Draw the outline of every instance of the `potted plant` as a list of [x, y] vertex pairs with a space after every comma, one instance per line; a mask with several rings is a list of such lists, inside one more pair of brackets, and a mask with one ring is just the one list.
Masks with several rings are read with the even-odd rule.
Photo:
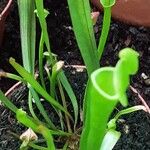
[[3, 35], [5, 27], [5, 21], [8, 15], [12, 4], [12, 0], [8, 0], [5, 2], [6, 1], [1, 1], [0, 4], [2, 3], [1, 7], [2, 6], [4, 5], [4, 9], [1, 10], [0, 8], [0, 45], [1, 45], [3, 37]]
[[[108, 122], [108, 118], [118, 102], [125, 106], [128, 104], [126, 92], [127, 87], [129, 84], [129, 75], [132, 75], [136, 73], [138, 68], [138, 60], [139, 54], [130, 48], [123, 49], [119, 54], [119, 58], [120, 58], [114, 67], [105, 67], [99, 66], [99, 61], [101, 58], [105, 45], [109, 28], [110, 18], [111, 14], [105, 13], [103, 24], [102, 32], [98, 48], [96, 47], [90, 11], [90, 6], [88, 1], [84, 1], [83, 5], [80, 0], [74, 1], [68, 1], [68, 4], [76, 39], [86, 67], [89, 79], [86, 85], [85, 95], [83, 103], [83, 113], [79, 114], [79, 110], [77, 98], [65, 74], [64, 70], [65, 64], [57, 58], [55, 54], [52, 53], [48, 36], [46, 18], [49, 12], [44, 9], [43, 1], [38, 0], [35, 1], [36, 7], [32, 1], [18, 0], [20, 20], [20, 28], [22, 47], [23, 67], [17, 63], [17, 60], [10, 58], [9, 62], [18, 73], [17, 75], [6, 72], [1, 72], [0, 76], [14, 79], [26, 84], [29, 90], [28, 99], [29, 110], [23, 111], [20, 106], [14, 104], [5, 96], [0, 89], [0, 99], [4, 105], [8, 107], [16, 116], [17, 120], [22, 124], [29, 128], [29, 129], [20, 136], [15, 136], [23, 142], [19, 149], [27, 149], [30, 147], [34, 149], [52, 150], [56, 149], [55, 147], [66, 149], [79, 149], [79, 138], [81, 134], [80, 143], [80, 150], [87, 150], [95, 149], [107, 150], [112, 149], [120, 137], [121, 133], [116, 127], [116, 123], [118, 123], [118, 119], [121, 115], [133, 112], [141, 109], [147, 111], [144, 106], [136, 106], [121, 110]], [[41, 36], [39, 46], [39, 73], [35, 74], [34, 66], [35, 52], [35, 14], [37, 15], [41, 29]], [[60, 124], [55, 125], [51, 113], [52, 111], [56, 114]], [[61, 146], [59, 140], [57, 145], [55, 138], [57, 135], [61, 141], [65, 140]], [[49, 112], [46, 111], [44, 103], [50, 108], [55, 109]], [[48, 82], [48, 88], [46, 85], [44, 73], [45, 69]], [[40, 140], [36, 138], [39, 133], [44, 137]], [[110, 9], [113, 3], [108, 6], [103, 2], [104, 6]], [[72, 113], [71, 114], [68, 105], [68, 101], [72, 108]], [[83, 122], [83, 129], [80, 123], [78, 127], [78, 122]], [[44, 140], [44, 145], [39, 142]], [[69, 99], [64, 98], [68, 94]], [[35, 108], [35, 104], [38, 110], [38, 114]], [[78, 121], [80, 115], [81, 121]], [[38, 75], [40, 79], [36, 79]]]

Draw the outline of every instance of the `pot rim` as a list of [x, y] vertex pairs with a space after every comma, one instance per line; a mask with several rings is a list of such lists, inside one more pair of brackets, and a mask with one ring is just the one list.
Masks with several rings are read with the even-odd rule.
[[[116, 4], [112, 7], [112, 16], [114, 19], [124, 23], [127, 24], [135, 26], [143, 26], [149, 28], [150, 28], [150, 16], [148, 15], [150, 10], [149, 8], [150, 2], [150, 0], [143, 0], [144, 1], [142, 4], [142, 0], [120, 0], [116, 0]], [[95, 6], [98, 10], [103, 11], [103, 8], [100, 3], [100, 0], [90, 0], [94, 7]]]
[[12, 0], [8, 0], [8, 2], [3, 10], [0, 14], [0, 21], [5, 17], [7, 16], [8, 12], [9, 9], [12, 3]]

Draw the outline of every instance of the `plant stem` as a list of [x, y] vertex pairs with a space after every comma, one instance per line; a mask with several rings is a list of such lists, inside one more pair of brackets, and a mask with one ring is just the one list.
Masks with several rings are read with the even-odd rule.
[[[30, 86], [29, 88], [32, 95], [32, 97], [33, 97], [37, 107], [45, 120], [47, 122], [51, 129], [56, 129], [55, 125], [53, 123], [48, 116], [42, 104], [38, 95], [32, 87]], [[33, 111], [34, 113], [33, 108], [30, 108], [32, 109], [32, 113]], [[35, 118], [39, 120], [38, 121], [40, 120], [37, 118]], [[32, 101], [31, 102], [32, 104]]]
[[65, 113], [71, 118], [72, 118], [70, 114], [68, 114], [70, 113], [66, 111], [63, 106], [59, 104], [56, 100], [49, 95], [43, 88], [34, 78], [32, 75], [21, 66], [17, 63], [16, 64], [15, 59], [11, 58], [10, 57], [10, 61], [9, 59], [11, 65], [15, 68], [18, 73], [30, 84], [31, 84], [31, 85], [37, 92], [38, 93], [42, 95], [51, 105], [52, 103], [52, 106], [61, 110]]
[[0, 72], [0, 79], [1, 77], [8, 78], [15, 80], [24, 82], [23, 78], [22, 78], [19, 76], [11, 73], [5, 72]]
[[136, 105], [138, 106], [134, 106], [123, 110], [119, 111], [115, 117], [113, 118], [117, 120], [120, 116], [131, 113], [136, 111], [143, 110], [145, 111], [146, 110], [145, 106], [141, 105]]
[[80, 150], [99, 150], [100, 147], [107, 129], [107, 122], [109, 118], [109, 117], [118, 101], [118, 99], [117, 94], [116, 96], [114, 92], [113, 81], [113, 68], [109, 67], [105, 67], [107, 68], [103, 68], [99, 69], [92, 73], [90, 80], [89, 80], [85, 95], [84, 102], [84, 125], [81, 137], [80, 144]]
[[[35, 120], [39, 121], [39, 120], [35, 113], [34, 112], [32, 102], [32, 98], [31, 89], [30, 89], [28, 94], [28, 104], [29, 110], [32, 116]], [[29, 84], [29, 88], [31, 88], [31, 86]]]
[[[57, 83], [58, 81], [58, 85], [61, 97], [64, 108], [68, 111], [67, 108], [66, 100], [65, 97], [61, 83], [59, 79], [58, 79]], [[65, 117], [67, 124], [68, 132], [71, 133], [72, 133], [71, 126], [70, 125], [70, 121], [67, 115], [65, 113]]]
[[37, 145], [31, 142], [27, 144], [29, 145], [28, 146], [32, 147], [33, 149], [42, 150], [50, 150], [48, 148]]
[[102, 55], [102, 54], [104, 50], [105, 44], [108, 36], [109, 28], [110, 30], [111, 15], [111, 7], [107, 7], [105, 8], [104, 9], [104, 16], [103, 21], [102, 32], [100, 37], [100, 41], [98, 47], [98, 56], [100, 60]]
[[42, 32], [41, 36], [39, 48], [39, 70], [40, 80], [42, 85], [45, 90], [46, 90], [46, 88], [44, 80], [43, 71], [44, 73], [43, 68], [43, 49], [44, 43], [43, 34]]
[[19, 109], [7, 98], [1, 90], [0, 91], [0, 101], [1, 101], [6, 105], [4, 106], [8, 107], [12, 112], [17, 113], [15, 112]]
[[35, 1], [37, 12], [39, 19], [40, 24], [42, 31], [43, 35], [43, 39], [49, 54], [50, 62], [51, 60], [52, 65], [54, 65], [54, 62], [53, 57], [51, 51], [49, 39], [48, 35], [47, 28], [46, 20], [44, 11], [43, 0], [35, 0]]

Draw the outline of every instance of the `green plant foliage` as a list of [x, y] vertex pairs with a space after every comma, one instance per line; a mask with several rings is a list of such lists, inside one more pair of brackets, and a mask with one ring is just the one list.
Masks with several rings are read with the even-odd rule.
[[40, 94], [51, 104], [55, 107], [61, 110], [66, 113], [66, 114], [70, 116], [70, 114], [62, 107], [64, 106], [62, 106], [47, 93], [42, 87], [34, 78], [34, 77], [21, 66], [17, 63], [15, 61], [13, 58], [10, 58], [10, 63], [16, 70], [24, 79], [26, 81], [30, 84], [31, 84], [32, 87]]
[[[41, 83], [44, 89], [46, 90], [46, 86], [44, 80], [43, 71], [44, 73], [43, 65], [44, 67], [43, 63], [44, 53], [43, 55], [44, 49], [44, 40], [43, 31], [42, 31], [39, 45], [39, 72]], [[50, 13], [46, 10], [44, 10], [45, 15], [45, 19], [48, 15]], [[33, 11], [37, 14], [38, 17], [37, 10]]]
[[95, 150], [99, 150], [101, 144], [106, 131], [107, 123], [109, 117], [112, 112], [118, 101], [117, 96], [115, 93], [113, 85], [113, 75], [114, 69], [110, 67], [106, 67], [108, 68], [102, 68], [97, 70], [92, 74], [87, 86], [84, 102], [84, 122], [83, 129], [80, 142], [80, 150], [89, 150], [93, 149]]
[[23, 65], [26, 70], [32, 73], [34, 73], [34, 68], [35, 62], [34, 64], [35, 58], [35, 39], [36, 31], [35, 16], [34, 12], [35, 8], [35, 4], [34, 1], [24, 0], [18, 0], [18, 6], [20, 19], [20, 23], [21, 41], [22, 53]]
[[[138, 61], [137, 53], [133, 50], [128, 48], [121, 50], [119, 57], [120, 55], [122, 56], [114, 68], [112, 67], [106, 67], [99, 69], [92, 73], [91, 77], [88, 83], [85, 95], [84, 108], [84, 125], [81, 137], [80, 146], [80, 150], [89, 150], [93, 149], [95, 150], [99, 150], [103, 140], [107, 127], [107, 123], [110, 116], [117, 103], [120, 101], [122, 104], [126, 106], [127, 102], [124, 98], [125, 95], [126, 97], [126, 91], [129, 81], [129, 75], [137, 72], [138, 66], [136, 65]], [[127, 68], [132, 68], [130, 69], [135, 71], [134, 72], [128, 71], [130, 72], [125, 72]], [[132, 60], [133, 66], [136, 66], [133, 69], [131, 63], [130, 65], [131, 58]], [[122, 55], [124, 53], [127, 55]], [[124, 59], [125, 61], [127, 63], [124, 63]], [[118, 90], [118, 86], [119, 88], [121, 90]]]
[[20, 76], [10, 73], [2, 71], [0, 71], [0, 79], [1, 77], [8, 78], [19, 81], [25, 82]]
[[46, 43], [45, 44], [48, 51], [50, 60], [53, 65], [54, 63], [54, 62], [51, 51], [49, 39], [47, 30], [46, 17], [47, 13], [46, 15], [45, 10], [43, 4], [43, 0], [35, 0], [36, 8], [36, 12], [38, 16], [40, 24], [42, 31], [42, 36], [41, 36], [43, 40], [42, 39], [42, 44]]
[[1, 90], [0, 91], [0, 101], [2, 101], [5, 105], [5, 106], [11, 110], [12, 112], [16, 113], [17, 109], [18, 109], [14, 104], [10, 102], [6, 96], [5, 96]]
[[94, 34], [93, 29], [93, 25], [91, 17], [90, 10], [89, 0], [68, 0], [68, 3], [71, 17], [73, 26], [73, 28], [80, 51], [83, 58], [85, 64], [87, 68], [88, 75], [89, 75], [95, 70], [99, 68], [99, 59], [97, 53], [97, 49]]
[[142, 110], [146, 111], [144, 106], [140, 105], [136, 105], [138, 106], [135, 106], [122, 110], [117, 113], [115, 117], [108, 122], [108, 128], [111, 129], [109, 128], [113, 129], [111, 128], [116, 129], [116, 122], [119, 118], [120, 117], [123, 115], [131, 113], [137, 111]]
[[104, 8], [111, 7], [115, 5], [116, 1], [117, 0], [100, 0], [101, 3]]
[[72, 103], [73, 107], [75, 120], [74, 125], [74, 130], [76, 126], [77, 125], [78, 115], [79, 112], [77, 100], [72, 88], [70, 84], [69, 83], [68, 79], [66, 77], [62, 71], [59, 75], [59, 78], [68, 95]]
[[[32, 94], [35, 99], [37, 107], [45, 120], [50, 128], [52, 129], [56, 129], [55, 125], [53, 123], [49, 117], [48, 116], [48, 115], [45, 110], [42, 104], [38, 95], [33, 88], [29, 85], [29, 88]], [[39, 120], [37, 117], [36, 120]]]
[[5, 96], [1, 90], [0, 91], [0, 99], [4, 105], [8, 108], [17, 115], [16, 116], [16, 117], [19, 122], [23, 124], [27, 127], [30, 128], [36, 132], [42, 134], [46, 141], [48, 146], [48, 148], [45, 148], [37, 145], [33, 143], [28, 143], [28, 146], [38, 149], [41, 148], [39, 149], [45, 150], [54, 149], [54, 145], [53, 141], [52, 134], [55, 135], [66, 136], [70, 136], [71, 134], [58, 130], [51, 130], [46, 127], [44, 123], [38, 120], [36, 120], [28, 115], [26, 112], [21, 109], [19, 109]]
[[[37, 0], [36, 3], [36, 12], [38, 16], [42, 31], [40, 43], [39, 50], [40, 48], [39, 55], [39, 63], [40, 75], [43, 87], [45, 87], [43, 79], [43, 75], [42, 69], [43, 71], [42, 64], [43, 50], [43, 46], [44, 42], [48, 51], [47, 53], [48, 61], [52, 64], [52, 68], [54, 68], [56, 62], [57, 64], [57, 61], [51, 52], [49, 41], [48, 34], [47, 30], [46, 19], [45, 19], [48, 14], [47, 11], [44, 10], [43, 1], [41, 0]], [[65, 89], [69, 89], [66, 91], [68, 95], [73, 95], [69, 97], [72, 103], [74, 111], [75, 121], [75, 125], [73, 126], [76, 126], [76, 124], [78, 116], [78, 106], [76, 98], [74, 93], [65, 75], [61, 69], [60, 72], [60, 73], [55, 76], [54, 75], [56, 71], [53, 70], [52, 74], [51, 76], [49, 72], [48, 74], [48, 70], [47, 70], [49, 81], [50, 79], [50, 92], [52, 97], [55, 98], [55, 87], [57, 80], [57, 76], [59, 76], [60, 81], [64, 81], [62, 82], [66, 84], [63, 84], [63, 85]], [[58, 75], [61, 74], [60, 76]]]
[[[36, 29], [36, 25], [34, 9], [35, 11], [35, 5], [34, 1], [24, 0], [17, 0], [18, 4], [19, 13], [20, 23], [21, 42], [22, 55], [23, 65], [26, 70], [30, 73], [34, 75], [35, 57], [35, 47]], [[32, 105], [32, 98], [34, 98], [36, 102], [40, 100], [39, 99], [38, 96], [34, 97], [35, 95], [35, 90], [33, 93], [33, 90], [31, 86], [30, 87], [28, 98], [28, 101], [29, 109], [32, 115], [36, 120], [38, 118], [34, 112]], [[36, 104], [38, 105], [37, 102]], [[32, 94], [31, 92], [32, 90]], [[36, 99], [37, 97], [37, 101]]]
[[138, 69], [139, 65], [138, 62], [138, 58], [139, 54], [135, 51], [134, 51], [130, 48], [126, 48], [120, 52], [119, 55], [120, 60], [118, 62], [115, 68], [114, 77], [114, 83], [116, 94], [117, 92], [119, 96], [119, 100], [120, 102], [123, 106], [127, 106], [128, 102], [127, 99], [126, 90], [129, 85], [129, 75], [132, 75], [136, 73]]
[[112, 129], [108, 130], [105, 136], [101, 145], [101, 148], [98, 150], [112, 150], [115, 145], [119, 139], [121, 135], [121, 133], [117, 131], [113, 130], [115, 129]]
[[55, 150], [55, 148], [52, 136], [50, 130], [44, 126], [44, 125], [39, 122], [36, 121], [32, 118], [26, 114], [26, 112], [20, 109], [18, 109], [16, 113], [16, 116], [17, 120], [26, 126], [30, 128], [36, 132], [42, 134], [45, 139], [47, 143], [47, 150]]
[[110, 28], [111, 16], [111, 7], [115, 4], [115, 0], [100, 0], [101, 3], [103, 7], [104, 11], [103, 23], [102, 30], [100, 38], [100, 41], [98, 47], [98, 56], [100, 60], [102, 55], [102, 54], [104, 50], [105, 45], [108, 35], [108, 33]]
[[120, 138], [121, 134], [121, 132], [116, 131], [116, 126], [118, 118], [122, 115], [128, 114], [136, 111], [143, 110], [145, 111], [145, 107], [141, 105], [137, 105], [139, 106], [135, 106], [119, 111], [115, 117], [109, 121], [107, 125], [108, 127], [107, 131], [103, 139], [100, 150], [112, 150], [115, 145]]
[[[13, 74], [4, 72], [0, 72], [0, 77], [7, 77], [16, 80], [18, 80], [26, 84], [29, 90], [28, 103], [30, 112], [32, 116], [30, 117], [26, 112], [21, 109], [19, 109], [5, 96], [0, 89], [0, 99], [4, 104], [7, 107], [16, 114], [17, 120], [25, 126], [42, 135], [47, 143], [47, 147], [38, 146], [36, 143], [30, 142], [25, 143], [25, 148], [31, 147], [34, 149], [55, 150], [55, 146], [53, 140], [53, 135], [67, 136], [68, 138], [63, 148], [66, 149], [69, 144], [69, 140], [78, 133], [77, 127], [77, 123], [79, 116], [79, 111], [77, 99], [69, 82], [62, 69], [64, 64], [62, 61], [57, 61], [57, 56], [51, 52], [50, 42], [47, 30], [46, 18], [49, 12], [44, 9], [43, 0], [37, 0], [33, 1], [29, 0], [18, 0], [18, 4], [20, 20], [21, 43], [22, 51], [23, 67], [16, 62], [14, 58], [10, 58], [10, 63], [20, 75], [20, 76]], [[129, 85], [129, 77], [137, 72], [139, 66], [138, 53], [130, 48], [123, 49], [119, 54], [119, 58], [120, 58], [115, 67], [104, 67], [99, 69], [99, 60], [102, 56], [110, 27], [111, 15], [111, 7], [115, 4], [115, 0], [99, 0], [104, 8], [104, 15], [102, 32], [99, 43], [97, 48], [93, 30], [89, 0], [67, 0], [72, 21], [73, 28], [80, 51], [87, 69], [87, 71], [89, 78], [86, 89], [83, 106], [84, 108], [84, 116], [83, 129], [80, 142], [80, 150], [111, 150], [121, 136], [120, 132], [116, 131], [116, 120], [122, 115], [130, 113], [139, 110], [144, 110], [144, 106], [136, 106], [121, 111], [112, 119], [108, 122], [109, 118], [117, 103], [119, 102], [124, 106], [128, 106], [128, 101], [126, 91]], [[41, 28], [41, 36], [39, 46], [39, 73], [41, 85], [35, 78], [34, 71], [35, 63], [35, 34], [36, 32], [35, 17], [36, 12]], [[60, 127], [57, 128], [49, 117], [40, 100], [40, 96], [41, 96], [52, 105], [59, 117], [60, 121]], [[74, 121], [73, 118], [68, 111], [68, 108], [65, 96], [65, 92], [66, 92], [73, 107]], [[42, 123], [35, 113], [32, 104], [32, 99], [34, 99], [36, 105], [44, 120]], [[47, 89], [44, 79], [44, 68], [46, 71], [50, 88]], [[74, 130], [70, 127], [73, 127], [69, 120], [73, 121]], [[59, 97], [62, 101], [62, 105], [58, 102]], [[46, 66], [44, 63], [44, 59], [47, 61]], [[59, 89], [56, 93], [56, 85]]]

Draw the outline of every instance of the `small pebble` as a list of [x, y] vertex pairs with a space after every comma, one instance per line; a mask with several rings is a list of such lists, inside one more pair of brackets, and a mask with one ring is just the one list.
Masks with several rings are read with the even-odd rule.
[[124, 42], [126, 46], [129, 46], [131, 42], [131, 36], [128, 36], [125, 42]]
[[123, 127], [123, 129], [125, 133], [125, 134], [129, 134], [130, 130], [129, 126], [125, 124]]
[[117, 121], [118, 123], [122, 123], [122, 124], [126, 122], [124, 119], [118, 119]]
[[144, 83], [148, 86], [150, 86], [150, 78], [149, 78], [145, 80], [144, 79]]
[[150, 87], [149, 87], [145, 89], [144, 94], [146, 95], [150, 95]]
[[136, 28], [132, 27], [130, 27], [129, 30], [131, 33], [135, 35], [139, 33], [139, 32]]
[[141, 74], [142, 79], [146, 80], [147, 78], [148, 80], [148, 76], [144, 73]]

